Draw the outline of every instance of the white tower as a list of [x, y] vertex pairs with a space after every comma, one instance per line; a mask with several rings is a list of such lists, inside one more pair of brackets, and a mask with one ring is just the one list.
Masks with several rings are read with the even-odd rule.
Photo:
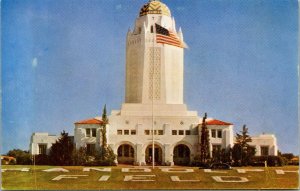
[[[164, 108], [165, 111], [172, 111], [176, 110], [177, 114], [182, 115], [186, 114], [186, 107], [183, 102], [183, 70], [184, 48], [183, 35], [180, 28], [177, 33], [174, 18], [171, 17], [171, 13], [168, 7], [158, 0], [153, 0], [145, 4], [141, 9], [133, 30], [129, 30], [127, 35], [126, 52], [126, 84], [125, 103], [122, 107], [123, 114], [137, 110], [145, 112], [151, 108], [160, 111]], [[160, 35], [161, 32], [166, 32], [168, 34]]]
[[178, 40], [183, 41], [181, 33], [177, 35], [174, 18], [171, 18], [171, 13], [167, 6], [159, 1], [151, 1], [143, 6], [136, 21], [133, 31], [129, 30], [127, 36], [126, 59], [126, 90], [125, 103], [136, 103], [149, 104], [153, 102], [155, 104], [183, 104], [183, 48], [163, 43], [157, 43], [156, 35], [157, 35], [155, 24], [158, 24], [177, 36]]

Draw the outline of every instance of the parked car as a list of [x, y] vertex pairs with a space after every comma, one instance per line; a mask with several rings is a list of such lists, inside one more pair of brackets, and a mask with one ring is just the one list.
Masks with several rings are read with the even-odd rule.
[[229, 165], [230, 164], [225, 163], [214, 163], [210, 165], [210, 169], [220, 169], [229, 170], [233, 168]]

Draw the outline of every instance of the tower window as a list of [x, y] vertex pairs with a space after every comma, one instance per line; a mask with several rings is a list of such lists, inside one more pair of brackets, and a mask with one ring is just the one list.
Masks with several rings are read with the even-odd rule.
[[117, 130], [117, 135], [122, 135], [122, 130]]
[[155, 32], [154, 31], [153, 28], [153, 24], [151, 27], [151, 33]]
[[150, 131], [149, 130], [145, 130], [145, 135], [149, 135], [150, 133]]
[[191, 131], [190, 130], [186, 130], [185, 133], [187, 135], [191, 135]]
[[177, 135], [177, 130], [172, 130], [172, 135]]

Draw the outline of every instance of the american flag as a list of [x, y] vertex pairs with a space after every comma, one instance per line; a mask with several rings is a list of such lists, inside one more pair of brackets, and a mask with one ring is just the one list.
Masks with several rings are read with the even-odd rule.
[[163, 27], [158, 24], [155, 24], [156, 34], [156, 41], [157, 43], [168, 44], [174, 46], [180, 47], [181, 48], [185, 48], [185, 44], [177, 37], [177, 35], [167, 29]]

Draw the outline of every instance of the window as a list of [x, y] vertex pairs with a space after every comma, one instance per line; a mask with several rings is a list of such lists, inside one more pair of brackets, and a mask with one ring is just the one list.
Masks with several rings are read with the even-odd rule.
[[177, 130], [172, 130], [172, 135], [177, 135]]
[[117, 154], [118, 152], [118, 156], [123, 156], [123, 146], [120, 146], [118, 149]]
[[117, 130], [117, 135], [122, 135], [122, 130]]
[[91, 155], [95, 153], [95, 144], [87, 144], [87, 150], [86, 150], [88, 155]]
[[118, 149], [117, 154], [118, 152], [118, 157], [134, 157], [134, 150], [132, 146], [125, 144], [126, 145], [121, 145]]
[[177, 145], [174, 149], [174, 157], [178, 158], [176, 157], [183, 158], [190, 157], [190, 152], [189, 148], [185, 145], [179, 144], [181, 145]]
[[136, 135], [136, 130], [131, 130], [131, 135]]
[[129, 135], [129, 130], [124, 130], [124, 135]]
[[212, 145], [212, 154], [213, 158], [217, 158], [221, 156], [221, 145]]
[[149, 130], [145, 130], [145, 135], [149, 135], [150, 133], [150, 131]]
[[38, 145], [39, 149], [39, 153], [38, 154], [46, 155], [47, 153], [46, 154], [47, 149], [47, 145], [45, 144], [40, 144]]
[[90, 129], [86, 129], [86, 137], [90, 137], [91, 136], [90, 131]]
[[261, 146], [261, 155], [264, 156], [268, 156], [269, 154], [269, 147], [267, 146]]
[[92, 130], [92, 137], [96, 137], [96, 129], [94, 127]]
[[184, 135], [184, 131], [183, 130], [179, 130], [179, 135]]
[[125, 157], [129, 157], [129, 145], [124, 145], [124, 155]]
[[154, 30], [153, 29], [153, 24], [151, 27], [151, 32], [152, 34]]
[[185, 133], [187, 135], [191, 135], [191, 131], [190, 130], [186, 130]]
[[94, 128], [89, 129], [91, 128], [87, 128], [86, 131], [86, 137], [96, 137], [96, 129]]
[[[154, 135], [157, 135], [157, 130], [154, 130]], [[153, 132], [153, 130], [151, 130], [151, 135]]]
[[222, 138], [222, 130], [218, 130], [218, 138]]
[[163, 130], [158, 130], [158, 135], [163, 135]]
[[216, 138], [216, 130], [211, 130], [211, 136], [214, 138]]
[[134, 151], [133, 147], [130, 146], [130, 151], [129, 155], [130, 157], [134, 157]]

